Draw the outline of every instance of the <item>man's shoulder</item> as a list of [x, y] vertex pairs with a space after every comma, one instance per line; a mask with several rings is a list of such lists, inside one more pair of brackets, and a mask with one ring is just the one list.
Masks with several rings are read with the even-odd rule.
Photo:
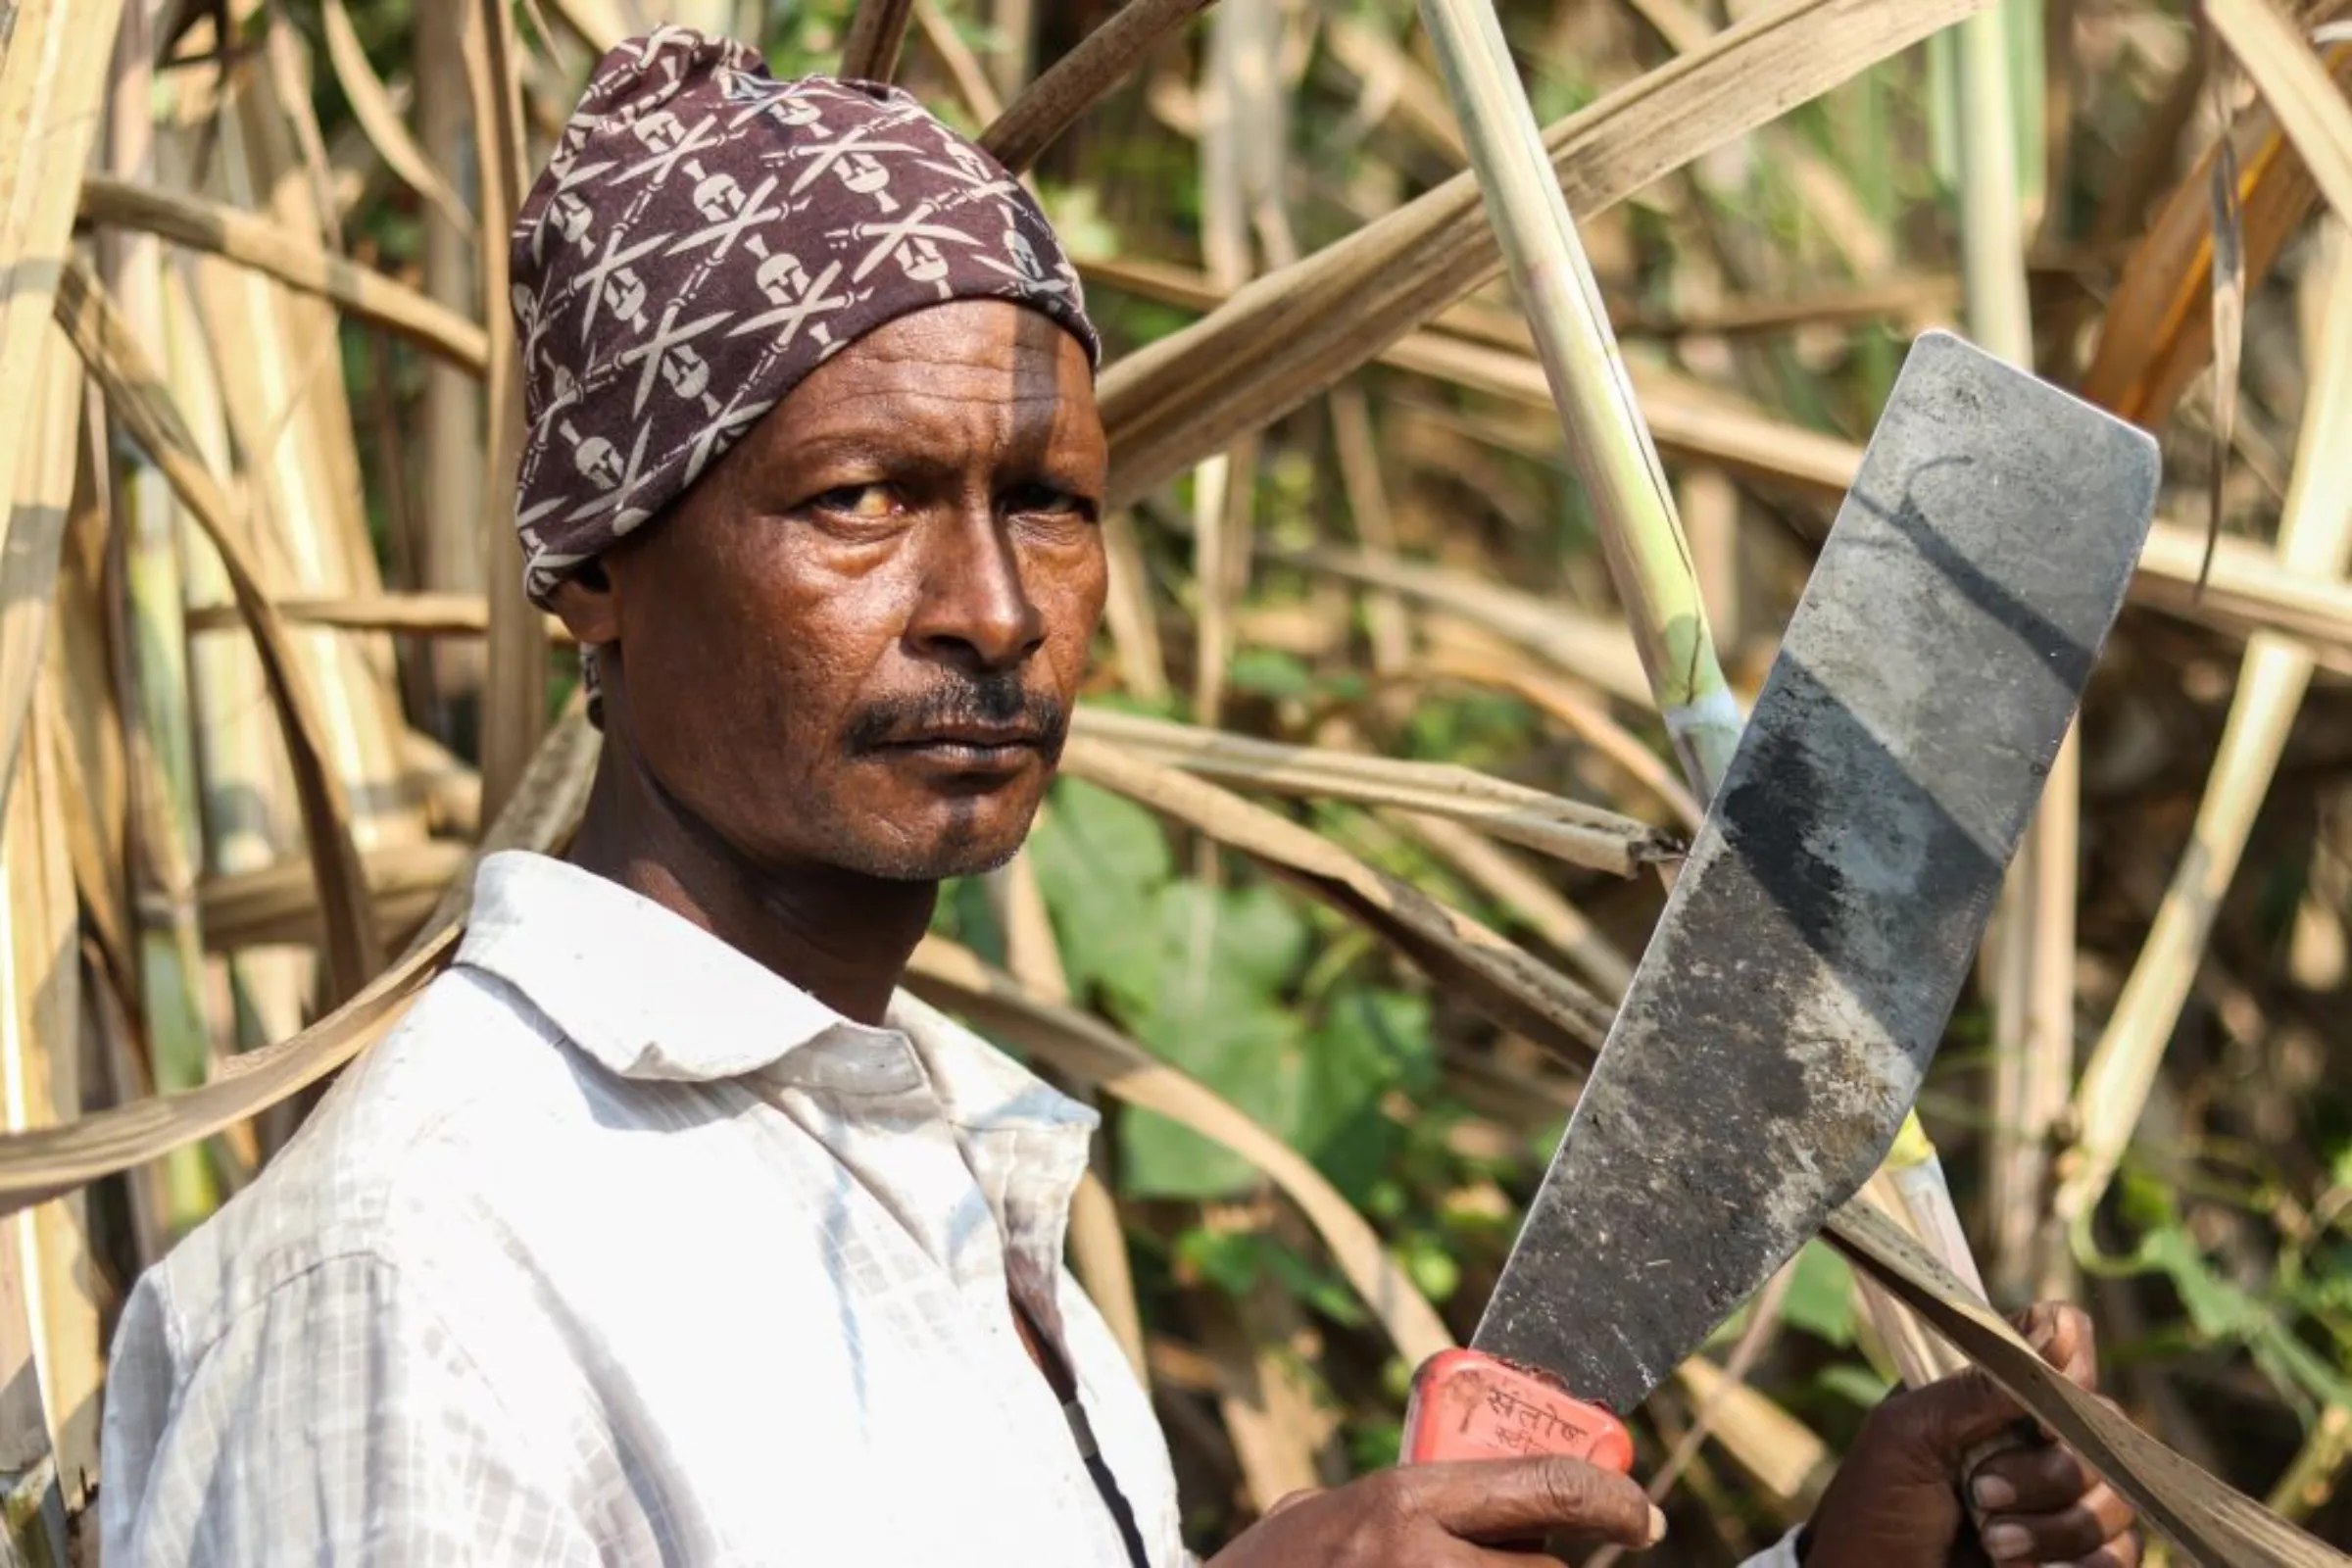
[[580, 1089], [581, 1060], [543, 1018], [496, 980], [461, 966], [436, 977], [391, 1033], [347, 1071], [258, 1178], [176, 1245], [141, 1281], [142, 1291], [168, 1301], [178, 1337], [199, 1343], [292, 1280], [323, 1268], [400, 1272], [432, 1269], [466, 1231], [496, 1220], [499, 1187], [545, 1173], [544, 1149], [594, 1116]]

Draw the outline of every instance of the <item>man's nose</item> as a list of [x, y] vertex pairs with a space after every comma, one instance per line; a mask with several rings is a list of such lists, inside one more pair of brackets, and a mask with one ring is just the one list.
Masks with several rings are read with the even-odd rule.
[[935, 545], [928, 553], [921, 597], [908, 632], [918, 653], [982, 671], [1016, 667], [1045, 641], [1046, 619], [1028, 589], [1015, 540], [989, 505], [967, 507], [934, 521]]

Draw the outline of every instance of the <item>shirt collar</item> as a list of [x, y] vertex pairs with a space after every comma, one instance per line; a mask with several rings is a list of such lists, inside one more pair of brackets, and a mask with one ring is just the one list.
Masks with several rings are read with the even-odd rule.
[[470, 916], [456, 961], [496, 976], [513, 987], [583, 1052], [618, 1077], [699, 1082], [771, 1072], [866, 1094], [929, 1088], [949, 1122], [972, 1132], [1093, 1129], [1097, 1113], [1055, 1091], [983, 1040], [903, 990], [894, 996], [883, 1029], [857, 1024], [682, 916], [620, 885], [566, 861], [528, 852], [507, 851], [487, 856], [476, 872]]

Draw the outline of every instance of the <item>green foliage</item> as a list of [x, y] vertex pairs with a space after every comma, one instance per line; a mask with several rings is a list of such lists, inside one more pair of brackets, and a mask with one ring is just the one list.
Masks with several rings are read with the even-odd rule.
[[1820, 1241], [1809, 1242], [1798, 1255], [1794, 1274], [1784, 1301], [1784, 1321], [1840, 1348], [1851, 1347], [1856, 1339], [1854, 1277], [1851, 1267], [1841, 1255]]
[[[1311, 924], [1293, 895], [1259, 880], [1215, 886], [1178, 873], [1162, 828], [1142, 808], [1080, 782], [1060, 783], [1030, 844], [1072, 985], [1164, 1059], [1201, 1081], [1317, 1163], [1342, 1192], [1360, 1201], [1379, 1184], [1402, 1138], [1381, 1102], [1392, 1090], [1424, 1091], [1435, 1077], [1428, 1003], [1417, 995], [1374, 985], [1334, 987], [1318, 997], [1304, 987], [1314, 944]], [[1155, 1115], [1138, 1112], [1122, 1119], [1119, 1142], [1124, 1189], [1135, 1197], [1208, 1198], [1250, 1190], [1260, 1180], [1253, 1167], [1222, 1147]]]
[[2309, 1414], [2325, 1404], [2352, 1405], [2352, 1386], [2342, 1368], [2352, 1364], [2352, 1344], [2338, 1340], [2335, 1362], [2316, 1351], [2298, 1330], [2298, 1319], [2306, 1312], [2331, 1313], [2345, 1293], [2340, 1250], [2308, 1284], [2303, 1259], [2284, 1252], [2267, 1290], [2254, 1288], [2219, 1266], [2189, 1231], [2175, 1190], [2142, 1171], [2126, 1170], [2120, 1179], [2122, 1216], [2138, 1230], [2136, 1247], [2123, 1263], [2125, 1271], [2159, 1274], [2172, 1284], [2195, 1339], [2206, 1344], [2243, 1347], [2275, 1387]]

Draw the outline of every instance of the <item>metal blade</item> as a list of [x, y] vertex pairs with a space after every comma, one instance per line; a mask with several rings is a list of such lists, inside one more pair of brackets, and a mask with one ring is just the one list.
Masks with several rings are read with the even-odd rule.
[[2025, 827], [2124, 592], [2153, 513], [2159, 456], [2149, 436], [1943, 333], [1922, 336], [1907, 359], [1743, 735], [1472, 1343], [1481, 1350], [1553, 1370], [1577, 1396], [1628, 1411], [1783, 1264], [1876, 1169], [1918, 1092]]

